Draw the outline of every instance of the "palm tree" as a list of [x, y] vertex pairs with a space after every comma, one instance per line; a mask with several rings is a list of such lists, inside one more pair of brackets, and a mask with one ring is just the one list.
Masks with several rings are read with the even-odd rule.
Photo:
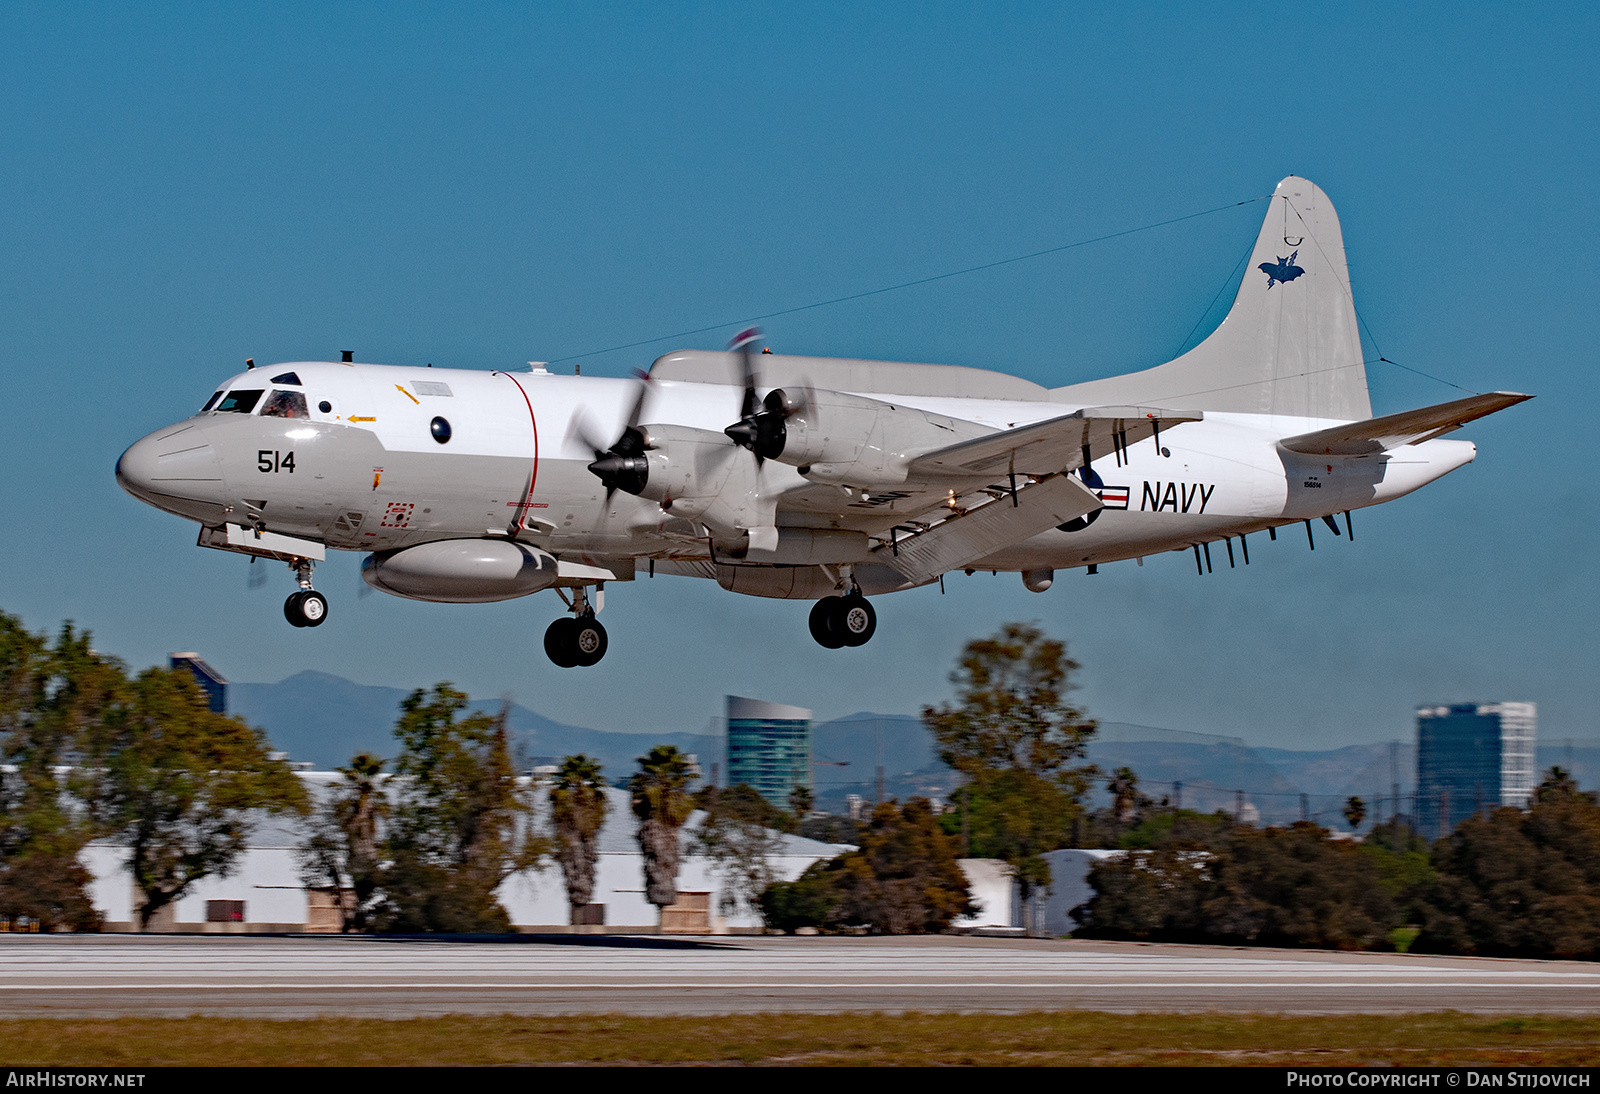
[[1342, 812], [1344, 817], [1350, 825], [1353, 832], [1358, 830], [1366, 815], [1366, 804], [1359, 796], [1350, 796]]
[[352, 758], [349, 767], [337, 769], [350, 787], [350, 792], [336, 804], [339, 826], [343, 829], [348, 848], [347, 869], [353, 891], [353, 901], [348, 902], [341, 892], [340, 899], [345, 931], [366, 929], [369, 917], [369, 904], [379, 884], [378, 823], [388, 816], [388, 803], [379, 786], [380, 774], [384, 761], [371, 753], [361, 752]]
[[674, 746], [656, 746], [646, 756], [639, 758], [639, 770], [630, 781], [633, 811], [639, 819], [638, 838], [644, 859], [647, 900], [661, 908], [674, 904], [677, 898], [676, 883], [680, 854], [679, 830], [688, 818], [693, 808], [687, 787], [692, 774], [688, 758]]
[[1112, 796], [1114, 820], [1119, 824], [1126, 824], [1133, 821], [1138, 800], [1138, 777], [1131, 767], [1123, 766], [1115, 770], [1108, 784], [1108, 790]]
[[549, 797], [556, 838], [556, 856], [563, 871], [573, 926], [581, 924], [583, 910], [591, 902], [598, 856], [598, 838], [609, 808], [600, 763], [582, 754], [566, 757], [549, 792]]

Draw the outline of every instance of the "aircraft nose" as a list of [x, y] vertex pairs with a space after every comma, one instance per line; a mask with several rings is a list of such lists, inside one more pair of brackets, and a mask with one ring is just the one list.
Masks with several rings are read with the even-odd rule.
[[115, 472], [119, 486], [134, 496], [146, 501], [151, 495], [184, 496], [203, 484], [220, 483], [222, 476], [216, 453], [202, 432], [190, 425], [160, 430], [137, 441], [124, 452], [117, 462]]

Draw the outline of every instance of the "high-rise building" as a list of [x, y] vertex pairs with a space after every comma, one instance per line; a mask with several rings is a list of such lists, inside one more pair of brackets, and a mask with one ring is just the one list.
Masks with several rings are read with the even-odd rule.
[[1500, 703], [1426, 706], [1417, 709], [1417, 794], [1415, 814], [1419, 833], [1431, 839], [1447, 833], [1465, 818], [1484, 808], [1503, 806], [1527, 809], [1535, 784], [1536, 703], [1504, 702]]
[[735, 696], [727, 696], [727, 757], [729, 785], [746, 784], [757, 790], [767, 801], [781, 809], [787, 809], [790, 792], [799, 785], [811, 789], [811, 710]]
[[192, 674], [200, 688], [207, 696], [209, 709], [215, 713], [226, 713], [226, 695], [227, 681], [196, 652], [175, 652], [170, 654], [169, 663], [173, 670], [184, 669]]

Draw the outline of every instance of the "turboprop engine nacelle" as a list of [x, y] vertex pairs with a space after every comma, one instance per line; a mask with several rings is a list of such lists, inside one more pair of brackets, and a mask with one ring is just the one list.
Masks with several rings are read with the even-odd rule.
[[772, 526], [776, 499], [767, 492], [755, 462], [721, 433], [679, 425], [647, 425], [640, 427], [647, 469], [637, 496], [654, 501], [674, 516], [701, 522], [722, 537], [737, 537], [749, 529]]
[[974, 424], [880, 400], [833, 391], [773, 389], [763, 401], [762, 410], [729, 433], [762, 457], [798, 467], [811, 481], [863, 485], [904, 483], [907, 465], [916, 455], [982, 434], [983, 430]]
[[397, 596], [427, 601], [455, 603], [487, 603], [529, 595], [554, 585], [558, 576], [558, 559], [544, 551], [527, 544], [501, 539], [465, 539], [440, 541], [371, 555], [362, 564], [362, 578], [372, 587]]

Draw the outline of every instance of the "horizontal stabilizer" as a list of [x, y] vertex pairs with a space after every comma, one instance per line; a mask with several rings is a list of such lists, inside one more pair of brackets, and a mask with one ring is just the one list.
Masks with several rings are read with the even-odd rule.
[[1132, 406], [1103, 406], [1083, 409], [1068, 415], [965, 441], [917, 457], [908, 467], [908, 478], [914, 482], [955, 478], [993, 478], [1011, 473], [1041, 476], [1081, 467], [1084, 447], [1089, 447], [1091, 459], [1127, 447], [1173, 425], [1202, 420], [1203, 414]]
[[1018, 490], [1014, 499], [1006, 495], [965, 513], [954, 515], [926, 531], [875, 550], [871, 559], [896, 571], [911, 584], [925, 583], [950, 570], [964, 567], [996, 551], [1102, 507], [1101, 499], [1071, 474], [1060, 474]]
[[1415, 410], [1340, 425], [1283, 439], [1280, 444], [1284, 449], [1305, 454], [1352, 456], [1374, 454], [1404, 445], [1417, 444], [1452, 431], [1467, 423], [1529, 399], [1530, 395], [1506, 392], [1491, 392]]

